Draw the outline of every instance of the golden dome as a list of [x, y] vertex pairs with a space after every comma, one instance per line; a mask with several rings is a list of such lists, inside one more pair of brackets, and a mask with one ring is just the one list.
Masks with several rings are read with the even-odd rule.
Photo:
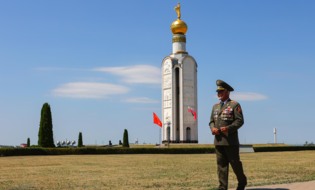
[[183, 21], [179, 19], [175, 20], [171, 25], [171, 30], [173, 34], [184, 34], [186, 33], [188, 29], [187, 24]]
[[181, 18], [180, 3], [178, 3], [178, 5], [174, 8], [177, 14], [177, 20], [174, 21], [171, 26], [171, 30], [173, 34], [181, 34], [185, 35], [185, 32], [186, 34], [188, 28], [186, 23], [179, 18]]

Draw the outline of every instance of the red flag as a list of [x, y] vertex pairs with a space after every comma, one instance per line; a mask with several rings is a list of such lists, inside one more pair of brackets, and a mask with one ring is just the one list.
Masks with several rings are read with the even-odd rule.
[[189, 111], [192, 115], [193, 117], [194, 115], [194, 120], [198, 119], [197, 118], [197, 114], [195, 110], [189, 106], [188, 107], [188, 113]]
[[162, 127], [162, 123], [156, 114], [153, 112], [153, 123], [158, 125], [158, 126]]

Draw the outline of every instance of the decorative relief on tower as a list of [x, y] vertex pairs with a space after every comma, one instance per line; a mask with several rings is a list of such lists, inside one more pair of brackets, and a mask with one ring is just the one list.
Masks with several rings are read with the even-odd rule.
[[165, 85], [163, 85], [164, 89], [167, 88], [171, 88], [172, 84], [171, 75], [166, 75], [162, 78], [164, 78], [163, 84]]
[[166, 89], [168, 90], [164, 90], [164, 95], [163, 99], [164, 101], [169, 100], [173, 99], [172, 98], [172, 93], [171, 89]]
[[167, 108], [172, 107], [172, 101], [170, 100], [166, 101], [164, 101], [164, 108]]
[[171, 60], [167, 60], [166, 62], [165, 60], [164, 67], [164, 76], [166, 74], [170, 74], [171, 73], [172, 65]]
[[168, 109], [164, 109], [164, 118], [163, 122], [165, 123], [169, 122], [173, 122], [172, 121], [171, 117], [172, 119], [171, 114], [171, 110], [169, 107]]
[[163, 97], [164, 103], [163, 101], [163, 106], [164, 108], [168, 108], [172, 107], [172, 93], [171, 89], [166, 89], [165, 91], [164, 89]]

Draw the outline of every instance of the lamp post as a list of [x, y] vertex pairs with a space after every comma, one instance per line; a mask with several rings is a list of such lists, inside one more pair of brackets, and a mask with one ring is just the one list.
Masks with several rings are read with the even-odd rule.
[[275, 127], [273, 131], [274, 135], [274, 144], [277, 144], [277, 129]]

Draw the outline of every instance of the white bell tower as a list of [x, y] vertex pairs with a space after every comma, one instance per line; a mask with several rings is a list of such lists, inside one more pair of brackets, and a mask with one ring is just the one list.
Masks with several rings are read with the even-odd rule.
[[186, 33], [188, 28], [185, 22], [181, 20], [180, 3], [175, 8], [178, 18], [171, 24], [171, 30], [173, 34], [172, 43], [172, 54], [164, 58], [162, 62], [162, 121], [163, 125], [162, 130], [162, 143], [198, 143], [198, 124], [197, 109], [198, 111], [197, 102], [197, 64], [193, 57], [189, 55], [186, 49]]

